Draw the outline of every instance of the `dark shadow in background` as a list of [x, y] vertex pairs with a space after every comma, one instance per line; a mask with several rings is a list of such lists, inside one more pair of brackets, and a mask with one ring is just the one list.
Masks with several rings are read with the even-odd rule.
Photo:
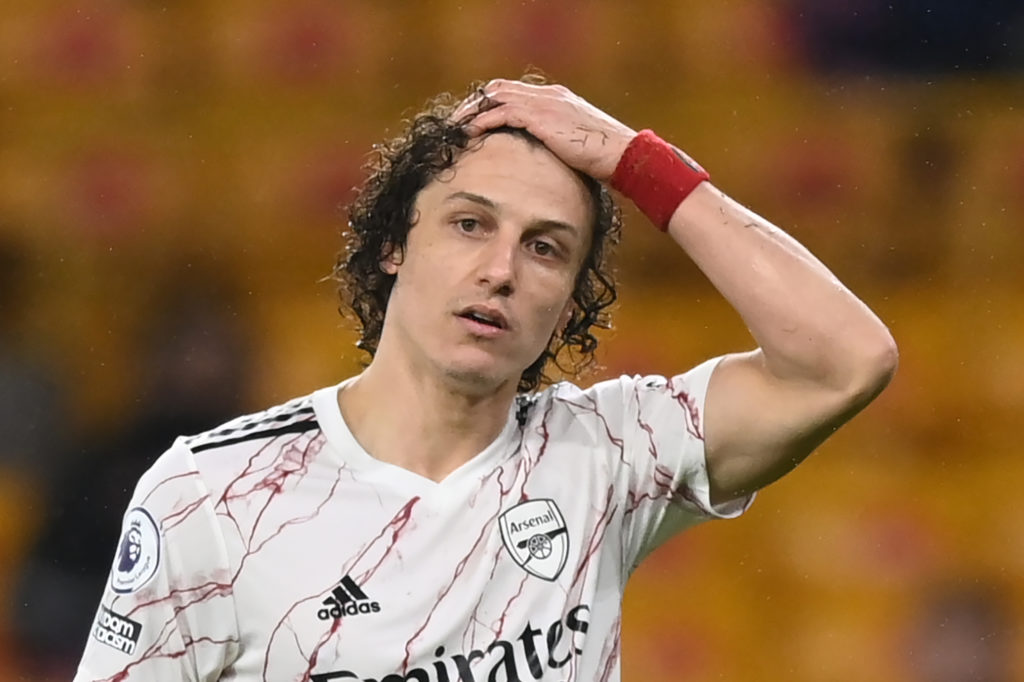
[[25, 331], [26, 321], [34, 303], [32, 295], [36, 288], [31, 280], [36, 267], [33, 255], [27, 246], [9, 237], [0, 237], [0, 469], [40, 485], [63, 451], [62, 430], [67, 418], [67, 397], [58, 379], [58, 375], [45, 356], [45, 351]]
[[930, 0], [926, 2], [890, 0], [790, 0], [791, 19], [801, 37], [807, 58], [812, 66], [825, 73], [881, 73], [917, 75], [957, 72], [992, 72], [1024, 69], [1024, 4], [1018, 0]]
[[117, 431], [78, 446], [63, 460], [69, 463], [53, 486], [53, 493], [47, 504], [48, 515], [35, 546], [24, 565], [11, 612], [23, 670], [34, 680], [70, 679], [83, 650], [107, 578], [120, 529], [121, 519], [139, 477], [178, 436], [203, 432], [241, 413], [248, 393], [251, 347], [234, 304], [235, 295], [230, 285], [214, 274], [197, 275], [188, 268], [176, 269], [181, 278], [170, 282], [153, 300], [151, 322], [143, 332], [134, 413], [126, 415]]
[[1011, 593], [996, 583], [963, 580], [946, 582], [927, 591], [912, 621], [906, 648], [906, 659], [911, 672], [910, 679], [922, 682], [1011, 682], [1013, 675], [1014, 642], [1016, 637], [1014, 617], [1008, 600]]

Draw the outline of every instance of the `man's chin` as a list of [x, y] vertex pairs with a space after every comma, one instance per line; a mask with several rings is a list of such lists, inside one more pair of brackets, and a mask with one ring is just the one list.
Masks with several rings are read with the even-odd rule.
[[507, 372], [503, 373], [493, 366], [481, 366], [464, 365], [460, 366], [449, 366], [445, 372], [447, 379], [461, 390], [476, 394], [492, 393], [500, 389], [512, 380], [518, 385], [518, 376], [512, 377]]

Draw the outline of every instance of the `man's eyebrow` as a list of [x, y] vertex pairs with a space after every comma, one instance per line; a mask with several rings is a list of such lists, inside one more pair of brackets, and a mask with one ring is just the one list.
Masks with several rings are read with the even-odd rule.
[[[580, 236], [580, 229], [572, 224], [553, 219], [540, 219], [531, 225], [532, 230], [553, 230], [564, 231], [576, 236]], [[494, 201], [484, 196], [469, 192], [463, 191], [457, 191], [447, 196], [444, 201], [446, 202], [458, 199], [462, 199], [470, 201], [493, 210], [497, 210], [498, 206]]]
[[497, 204], [489, 198], [474, 193], [463, 191], [458, 191], [451, 194], [445, 198], [446, 202], [455, 199], [464, 199], [481, 205], [491, 209], [497, 209]]
[[543, 219], [537, 221], [531, 225], [531, 231], [545, 232], [548, 231], [564, 231], [575, 237], [579, 237], [580, 233], [579, 228], [569, 223], [557, 220], [549, 219]]

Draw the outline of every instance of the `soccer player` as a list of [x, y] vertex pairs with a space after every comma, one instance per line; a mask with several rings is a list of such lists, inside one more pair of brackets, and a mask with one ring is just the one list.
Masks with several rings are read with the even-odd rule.
[[[308, 396], [176, 442], [142, 478], [124, 518], [122, 537], [76, 680], [354, 680], [400, 682], [619, 680], [620, 601], [629, 574], [648, 552], [673, 534], [705, 519], [737, 516], [756, 491], [790, 470], [885, 387], [896, 367], [896, 346], [884, 325], [814, 257], [777, 227], [722, 194], [697, 163], [650, 131], [636, 132], [560, 86], [495, 79], [460, 103], [439, 99], [414, 119], [402, 137], [378, 148], [377, 163], [350, 212], [351, 241], [337, 268], [344, 295], [362, 322], [361, 346], [373, 356], [364, 372]], [[547, 365], [561, 346], [586, 357], [615, 292], [604, 258], [620, 224], [605, 183], [625, 194], [695, 262], [744, 319], [759, 348], [711, 359], [680, 375], [620, 377], [585, 388], [562, 382], [538, 391]]]

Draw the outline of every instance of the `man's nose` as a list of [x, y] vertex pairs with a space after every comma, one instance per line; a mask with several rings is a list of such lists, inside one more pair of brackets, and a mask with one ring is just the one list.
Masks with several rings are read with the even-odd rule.
[[479, 280], [491, 290], [501, 295], [509, 295], [515, 290], [516, 272], [519, 249], [518, 241], [501, 236], [496, 236], [490, 240], [482, 251], [479, 269]]

